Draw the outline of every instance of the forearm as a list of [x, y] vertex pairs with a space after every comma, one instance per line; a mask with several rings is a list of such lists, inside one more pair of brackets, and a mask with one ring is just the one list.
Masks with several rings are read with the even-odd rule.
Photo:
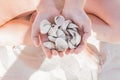
[[15, 0], [0, 0], [0, 26], [4, 24], [10, 20], [16, 17], [17, 16], [26, 14], [28, 12], [34, 12], [32, 11], [36, 10], [36, 8], [39, 2], [39, 0], [19, 0], [21, 1]]
[[84, 8], [84, 7], [86, 0], [65, 0], [65, 5], [78, 7], [80, 8]]
[[[55, 4], [53, 0], [41, 0], [37, 8], [38, 13], [39, 11], [40, 10], [46, 8], [51, 8], [55, 7]], [[44, 8], [41, 8], [42, 7]]]

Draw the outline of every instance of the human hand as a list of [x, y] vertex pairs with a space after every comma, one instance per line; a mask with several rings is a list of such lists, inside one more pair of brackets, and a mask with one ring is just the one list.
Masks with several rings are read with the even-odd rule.
[[38, 46], [41, 44], [43, 50], [47, 57], [50, 58], [52, 57], [52, 51], [49, 49], [45, 48], [42, 44], [42, 42], [48, 41], [47, 40], [47, 35], [44, 35], [40, 33], [40, 29], [39, 25], [40, 27], [40, 22], [45, 19], [49, 20], [51, 23], [54, 19], [53, 20], [54, 17], [59, 15], [59, 12], [55, 6], [52, 0], [46, 1], [45, 3], [45, 0], [42, 2], [41, 3], [39, 7], [38, 13], [33, 23], [32, 28], [32, 38], [35, 45]]
[[68, 50], [67, 49], [66, 54], [72, 53], [76, 53], [77, 54], [81, 52], [84, 48], [86, 44], [87, 40], [91, 33], [91, 21], [90, 20], [83, 9], [80, 7], [74, 5], [74, 6], [69, 5], [71, 4], [65, 4], [64, 9], [63, 7], [62, 15], [66, 18], [71, 20], [76, 24], [79, 26], [79, 32], [82, 37], [81, 43], [80, 44], [76, 49]]

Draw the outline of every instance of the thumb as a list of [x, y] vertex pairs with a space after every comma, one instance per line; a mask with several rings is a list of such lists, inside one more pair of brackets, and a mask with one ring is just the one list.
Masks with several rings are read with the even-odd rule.
[[35, 26], [33, 24], [32, 28], [32, 32], [31, 37], [33, 41], [35, 46], [38, 47], [40, 44], [40, 33], [39, 29]]

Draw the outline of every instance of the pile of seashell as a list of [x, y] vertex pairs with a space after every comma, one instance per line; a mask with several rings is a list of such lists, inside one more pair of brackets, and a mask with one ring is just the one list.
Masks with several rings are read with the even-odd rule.
[[81, 36], [78, 31], [78, 26], [74, 24], [71, 20], [65, 20], [65, 19], [64, 17], [60, 15], [61, 16], [56, 16], [54, 19], [55, 24], [51, 24], [48, 20], [42, 20], [40, 24], [40, 30], [41, 34], [47, 34], [48, 36], [48, 41], [44, 42], [43, 43], [44, 46], [49, 49], [54, 49], [58, 51], [64, 51], [68, 49], [72, 49], [77, 48], [78, 44], [79, 45], [81, 41]]

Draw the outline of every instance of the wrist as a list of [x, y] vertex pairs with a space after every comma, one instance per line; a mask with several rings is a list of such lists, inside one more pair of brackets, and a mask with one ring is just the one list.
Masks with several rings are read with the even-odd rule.
[[65, 0], [65, 6], [63, 7], [67, 7], [76, 8], [83, 9], [84, 5], [86, 1], [87, 0]]
[[37, 11], [41, 10], [41, 8], [44, 9], [55, 9], [55, 5], [53, 0], [41, 0], [37, 8]]

